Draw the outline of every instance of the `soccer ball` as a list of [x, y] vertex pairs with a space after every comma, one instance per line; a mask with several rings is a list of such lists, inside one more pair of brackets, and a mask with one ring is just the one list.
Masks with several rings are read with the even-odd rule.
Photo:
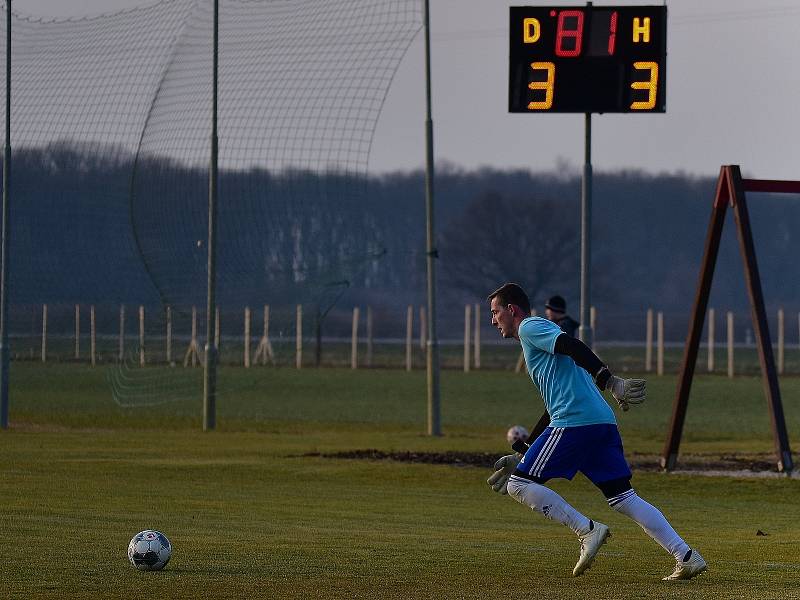
[[524, 427], [520, 425], [516, 425], [507, 430], [507, 440], [509, 444], [513, 444], [517, 440], [527, 441], [529, 434], [528, 430]]
[[149, 530], [144, 530], [135, 535], [130, 541], [128, 548], [128, 557], [131, 564], [140, 570], [160, 570], [164, 568], [170, 560], [172, 551], [171, 543], [165, 535], [159, 531]]

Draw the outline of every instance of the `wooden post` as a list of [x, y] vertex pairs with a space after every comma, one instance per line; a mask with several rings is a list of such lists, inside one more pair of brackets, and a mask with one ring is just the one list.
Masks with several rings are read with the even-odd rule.
[[168, 365], [172, 367], [172, 317], [171, 306], [167, 305], [166, 308], [166, 360]]
[[729, 378], [734, 377], [734, 317], [732, 312], [728, 310], [727, 315], [727, 373]]
[[145, 366], [145, 315], [144, 306], [140, 305], [139, 308], [139, 362], [140, 366]]
[[263, 312], [263, 337], [260, 345], [263, 344], [262, 364], [266, 365], [268, 359], [274, 362], [274, 355], [269, 336], [270, 309], [269, 305], [264, 305]]
[[424, 306], [419, 307], [420, 323], [420, 332], [419, 336], [420, 348], [424, 352], [426, 349], [427, 332], [426, 309]]
[[464, 345], [463, 368], [464, 372], [470, 372], [470, 352], [471, 332], [470, 334], [472, 316], [471, 318], [471, 305], [465, 305], [464, 322]]
[[480, 369], [481, 365], [481, 353], [480, 320], [480, 307], [478, 303], [475, 303], [473, 308], [474, 310], [474, 330], [473, 334], [474, 346], [473, 352], [474, 356], [474, 365], [475, 369]]
[[192, 309], [191, 336], [191, 340], [184, 359], [184, 367], [188, 366], [190, 358], [192, 367], [197, 365], [199, 350], [197, 339], [197, 309], [195, 305]]
[[244, 318], [244, 368], [250, 368], [250, 338], [251, 316], [251, 312], [249, 307], [245, 307]]
[[80, 356], [80, 308], [77, 303], [75, 306], [75, 338], [74, 359], [78, 360]]
[[217, 353], [217, 357], [219, 357], [220, 341], [220, 309], [218, 305], [215, 310], [214, 343], [214, 348]]
[[[720, 170], [705, 246], [694, 306], [674, 403], [669, 435], [662, 453], [661, 466], [670, 471], [676, 464], [682, 429], [685, 417], [703, 321], [707, 308], [711, 282], [717, 257], [726, 210], [730, 206], [734, 213], [740, 252], [744, 264], [745, 282], [749, 298], [765, 394], [768, 400], [778, 471], [789, 472], [793, 469], [793, 462], [783, 410], [772, 348], [755, 252], [753, 237], [744, 191], [779, 193], [800, 193], [800, 181], [786, 181], [742, 179], [739, 165], [723, 165]], [[732, 314], [729, 321], [732, 334]]]
[[782, 308], [778, 310], [778, 366], [777, 364], [778, 374], [784, 374], [784, 346], [785, 342], [784, 331], [784, 312]]
[[124, 362], [124, 350], [125, 328], [125, 309], [124, 304], [120, 304], [119, 329], [119, 337], [118, 362]]
[[41, 352], [41, 361], [45, 363], [47, 354], [46, 350], [47, 342], [47, 304], [43, 304], [42, 315], [42, 329]]
[[96, 332], [95, 309], [94, 305], [90, 305], [90, 361], [92, 366], [96, 366]]
[[298, 304], [296, 307], [296, 359], [295, 361], [297, 370], [302, 368], [302, 305]]
[[657, 315], [657, 375], [662, 376], [664, 373], [664, 329], [663, 312], [659, 311]]
[[715, 370], [715, 311], [713, 307], [708, 310], [708, 360], [707, 369], [710, 374]]
[[255, 353], [254, 360], [257, 364], [260, 356], [262, 361], [262, 365], [266, 365], [268, 359], [274, 363], [274, 356], [273, 351], [269, 337], [269, 322], [270, 314], [269, 305], [264, 305], [263, 314], [263, 334]]
[[406, 371], [412, 371], [412, 352], [413, 330], [413, 306], [409, 305], [407, 308], [406, 323], [406, 348], [405, 357]]
[[649, 308], [646, 313], [646, 331], [645, 364], [645, 372], [652, 372], [652, 357], [653, 335], [653, 310]]
[[372, 367], [373, 353], [373, 312], [371, 306], [368, 306], [366, 316], [366, 325], [367, 349], [365, 363], [367, 367]]
[[359, 307], [354, 307], [353, 312], [352, 319], [351, 342], [351, 369], [358, 369], [358, 328], [360, 316], [360, 311]]

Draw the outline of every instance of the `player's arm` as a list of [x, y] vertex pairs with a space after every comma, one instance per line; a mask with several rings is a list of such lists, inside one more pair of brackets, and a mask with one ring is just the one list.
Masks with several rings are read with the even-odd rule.
[[537, 439], [550, 423], [550, 415], [546, 410], [537, 423], [532, 427], [526, 440], [517, 439], [511, 446], [515, 452], [524, 455], [532, 443]]
[[527, 440], [518, 439], [511, 445], [516, 454], [508, 455], [500, 458], [495, 464], [495, 472], [488, 478], [487, 483], [491, 486], [493, 490], [501, 494], [508, 494], [507, 487], [509, 477], [514, 471], [520, 460], [527, 450], [529, 446], [544, 430], [550, 424], [550, 418], [549, 414], [546, 410], [537, 423], [532, 427]]
[[549, 412], [545, 411], [537, 423], [530, 429], [530, 433], [526, 441], [528, 445], [529, 445], [542, 434], [546, 428], [550, 423], [550, 417]]
[[622, 410], [627, 412], [630, 404], [639, 404], [645, 401], [646, 393], [646, 381], [641, 379], [623, 379], [612, 374], [610, 370], [591, 349], [581, 341], [562, 333], [555, 340], [554, 353], [569, 356], [580, 367], [590, 373], [600, 391], [610, 390]]

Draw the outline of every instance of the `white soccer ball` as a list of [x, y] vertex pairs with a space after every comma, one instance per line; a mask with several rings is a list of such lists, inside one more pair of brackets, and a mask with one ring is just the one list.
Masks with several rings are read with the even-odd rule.
[[527, 441], [529, 433], [527, 429], [520, 425], [515, 425], [508, 430], [507, 435], [507, 440], [509, 444], [513, 444], [517, 440]]
[[167, 537], [161, 532], [152, 530], [144, 530], [135, 535], [130, 541], [128, 548], [128, 556], [129, 560], [133, 566], [140, 570], [152, 571], [164, 569], [171, 557], [172, 549], [171, 544]]

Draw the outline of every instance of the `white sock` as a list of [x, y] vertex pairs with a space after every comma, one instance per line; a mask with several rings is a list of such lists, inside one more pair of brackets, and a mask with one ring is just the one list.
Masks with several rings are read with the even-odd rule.
[[679, 561], [683, 560], [690, 548], [677, 533], [658, 509], [638, 496], [632, 488], [613, 498], [609, 498], [608, 503], [612, 508], [629, 517], [641, 526], [644, 531]]
[[542, 514], [546, 517], [561, 523], [565, 525], [578, 535], [582, 535], [590, 531], [590, 520], [575, 509], [555, 492], [544, 486], [531, 481], [516, 477], [510, 477], [507, 488], [509, 495], [519, 502]]

